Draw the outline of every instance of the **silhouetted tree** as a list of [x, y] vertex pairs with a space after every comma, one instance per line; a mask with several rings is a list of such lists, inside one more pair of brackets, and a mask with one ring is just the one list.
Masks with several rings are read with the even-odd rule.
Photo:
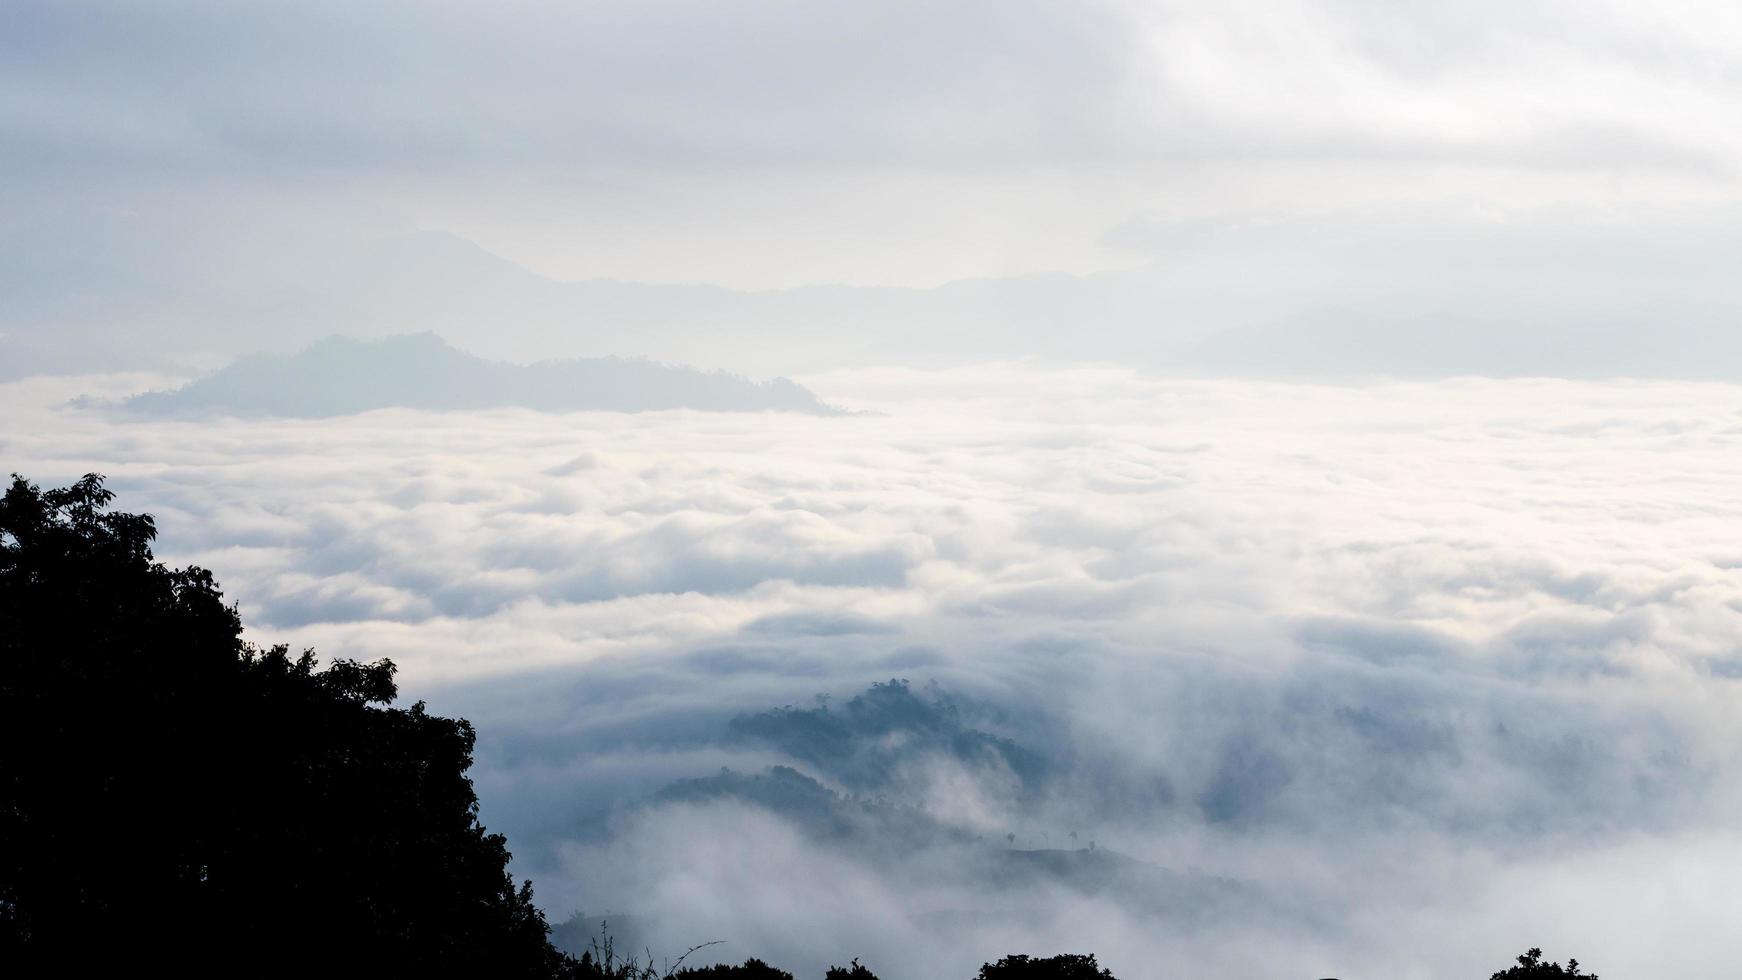
[[831, 966], [826, 973], [824, 980], [878, 980], [877, 976], [862, 965], [855, 958], [851, 962], [850, 968]]
[[257, 649], [241, 640], [241, 622], [207, 570], [167, 568], [153, 559], [151, 517], [109, 511], [113, 495], [95, 474], [68, 487], [43, 491], [16, 476], [0, 502], [0, 846], [0, 958], [19, 975], [90, 975], [151, 964], [182, 975], [555, 976], [575, 965], [551, 947], [528, 883], [514, 887], [503, 837], [484, 831], [469, 778], [475, 736], [467, 721], [430, 715], [421, 703], [397, 710], [393, 663], [337, 661], [319, 670], [312, 653]]
[[1115, 980], [1111, 972], [1097, 964], [1095, 955], [1061, 954], [1046, 958], [1031, 958], [1026, 955], [1017, 954], [1004, 957], [995, 963], [983, 964], [976, 980]]
[[575, 965], [571, 980], [659, 980], [661, 975], [652, 965], [651, 958], [644, 964], [632, 954], [625, 956], [617, 953], [612, 937], [602, 929], [600, 939], [592, 941], [590, 949], [584, 951]]
[[1580, 965], [1576, 959], [1569, 959], [1565, 968], [1554, 962], [1544, 962], [1541, 948], [1532, 948], [1516, 958], [1516, 964], [1506, 970], [1492, 974], [1490, 980], [1545, 980], [1549, 978], [1579, 978], [1583, 980], [1598, 980], [1597, 975], [1580, 972]]
[[794, 980], [793, 975], [783, 970], [773, 967], [759, 959], [750, 958], [740, 965], [715, 964], [703, 967], [685, 967], [668, 976], [692, 980]]

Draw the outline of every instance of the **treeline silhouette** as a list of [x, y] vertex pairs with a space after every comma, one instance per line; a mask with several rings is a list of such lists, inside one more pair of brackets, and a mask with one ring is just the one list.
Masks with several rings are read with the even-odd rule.
[[[615, 980], [794, 980], [793, 974], [753, 957], [738, 965], [718, 964], [700, 967], [681, 966], [681, 961], [656, 970], [650, 961], [639, 961], [632, 957], [618, 959], [610, 939], [607, 935], [580, 958], [580, 975]], [[975, 980], [1116, 980], [1109, 970], [1098, 965], [1094, 954], [1062, 954], [1044, 958], [1016, 955], [1007, 956], [994, 963], [983, 964]], [[822, 980], [879, 980], [878, 976], [854, 959], [848, 967], [831, 966]]]
[[[482, 827], [469, 770], [476, 736], [467, 721], [431, 715], [421, 702], [399, 709], [391, 661], [317, 663], [312, 652], [252, 646], [209, 570], [166, 568], [151, 553], [157, 529], [151, 516], [110, 511], [113, 494], [93, 473], [65, 488], [42, 490], [16, 475], [0, 501], [0, 875], [0, 960], [9, 976], [84, 976], [159, 970], [183, 976], [352, 976], [555, 978], [576, 980], [793, 980], [793, 975], [754, 958], [737, 965], [685, 966], [618, 957], [608, 937], [577, 959], [555, 948], [529, 883], [512, 881], [505, 839]], [[983, 965], [976, 980], [1115, 980], [1092, 954], [1042, 958], [1015, 954]], [[1545, 961], [1534, 948], [1491, 980], [1595, 976]], [[824, 980], [878, 980], [855, 960], [828, 970]]]
[[1581, 972], [1579, 960], [1569, 959], [1565, 968], [1552, 961], [1544, 961], [1541, 948], [1532, 948], [1524, 954], [1517, 957], [1515, 965], [1503, 971], [1498, 971], [1491, 975], [1490, 980], [1547, 980], [1551, 978], [1577, 978], [1581, 980], [1600, 980], [1596, 974]]
[[505, 839], [482, 828], [469, 778], [475, 734], [467, 722], [428, 714], [422, 703], [395, 709], [394, 664], [339, 660], [319, 668], [312, 654], [246, 644], [235, 606], [225, 605], [211, 573], [196, 566], [172, 570], [152, 560], [153, 518], [107, 510], [113, 495], [94, 474], [67, 488], [42, 491], [16, 476], [0, 502], [0, 727], [7, 748], [0, 788], [0, 836], [7, 844], [0, 876], [0, 959], [42, 975], [104, 972], [153, 959], [190, 974], [242, 976], [344, 974], [550, 977], [567, 968], [525, 883], [517, 888], [508, 875]]

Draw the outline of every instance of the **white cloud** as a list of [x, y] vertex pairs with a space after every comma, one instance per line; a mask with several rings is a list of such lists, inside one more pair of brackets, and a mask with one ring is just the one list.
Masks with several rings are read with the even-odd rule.
[[[1054, 370], [1011, 365], [938, 372], [886, 369], [805, 378], [820, 396], [883, 414], [845, 418], [689, 413], [378, 412], [332, 420], [152, 422], [60, 407], [68, 396], [147, 379], [40, 379], [0, 387], [0, 454], [43, 484], [103, 470], [127, 507], [159, 515], [164, 559], [212, 566], [258, 639], [401, 663], [406, 693], [479, 723], [486, 822], [507, 830], [553, 909], [663, 905], [672, 943], [732, 931], [739, 959], [761, 942], [798, 965], [856, 954], [908, 967], [992, 957], [1036, 941], [1237, 978], [1289, 962], [1406, 977], [1490, 970], [1528, 944], [1556, 942], [1607, 974], [1720, 976], [1738, 949], [1578, 926], [1592, 890], [1615, 902], [1599, 919], [1683, 904], [1692, 922], [1728, 901], [1712, 882], [1677, 885], [1678, 869], [1735, 851], [1725, 823], [1742, 796], [1732, 689], [1742, 674], [1742, 548], [1735, 545], [1742, 387], [1714, 384], [1477, 379], [1354, 387], [1157, 379], [1125, 368]], [[1193, 925], [1063, 890], [1034, 893], [1030, 912], [968, 920], [954, 941], [918, 912], [971, 907], [981, 871], [958, 855], [880, 865], [809, 840], [764, 814], [712, 807], [629, 818], [611, 849], [578, 829], [589, 813], [679, 778], [779, 761], [764, 748], [721, 741], [728, 718], [893, 676], [932, 679], [977, 707], [979, 724], [1069, 760], [1043, 800], [1021, 803], [1009, 781], [933, 758], [917, 760], [893, 790], [978, 833], [1000, 826], [1058, 842], [1068, 828], [1145, 860], [1242, 882], [1219, 919]], [[806, 929], [759, 932], [771, 901]], [[744, 901], [748, 852], [773, 890]]]

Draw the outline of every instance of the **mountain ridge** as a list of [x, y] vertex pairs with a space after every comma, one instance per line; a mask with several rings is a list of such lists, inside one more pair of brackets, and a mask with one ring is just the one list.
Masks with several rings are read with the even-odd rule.
[[252, 354], [177, 389], [142, 393], [121, 402], [123, 410], [141, 415], [180, 416], [226, 413], [252, 416], [333, 417], [386, 408], [406, 408], [436, 411], [518, 407], [544, 411], [653, 411], [673, 409], [712, 411], [784, 411], [826, 416], [849, 415], [845, 409], [825, 403], [806, 388], [784, 377], [758, 382], [737, 374], [664, 364], [648, 359], [613, 357], [571, 358], [522, 364], [489, 360], [456, 348], [431, 331], [370, 340], [330, 336], [292, 355]]

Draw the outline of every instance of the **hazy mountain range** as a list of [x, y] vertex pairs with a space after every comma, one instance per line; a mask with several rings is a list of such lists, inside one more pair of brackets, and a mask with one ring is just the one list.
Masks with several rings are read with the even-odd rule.
[[392, 407], [447, 411], [517, 406], [546, 411], [640, 411], [679, 408], [718, 411], [782, 411], [841, 415], [842, 410], [823, 403], [807, 389], [783, 377], [761, 383], [733, 374], [666, 365], [640, 359], [581, 358], [520, 365], [485, 360], [457, 349], [433, 334], [425, 333], [365, 342], [332, 336], [294, 355], [257, 354], [245, 357], [214, 373], [174, 390], [148, 392], [126, 400], [124, 407], [139, 414], [168, 415], [221, 413], [299, 417], [327, 417]]
[[927, 288], [828, 284], [758, 292], [717, 286], [550, 279], [441, 231], [331, 239], [292, 235], [177, 242], [137, 229], [103, 235], [70, 227], [32, 233], [18, 263], [0, 273], [0, 377], [205, 364], [261, 350], [286, 353], [329, 335], [376, 337], [431, 330], [480, 355], [523, 363], [558, 357], [637, 356], [773, 376], [880, 363], [930, 366], [1026, 358], [1133, 363], [1177, 374], [1342, 378], [1372, 375], [1742, 378], [1742, 292], [1728, 275], [1742, 248], [1727, 230], [1574, 228], [1551, 222], [1502, 229], [1438, 215], [1407, 232], [1394, 221], [1348, 217], [1248, 227], [1134, 223], [1117, 234], [1133, 253], [1131, 268], [1088, 275], [1055, 273], [959, 280]]

